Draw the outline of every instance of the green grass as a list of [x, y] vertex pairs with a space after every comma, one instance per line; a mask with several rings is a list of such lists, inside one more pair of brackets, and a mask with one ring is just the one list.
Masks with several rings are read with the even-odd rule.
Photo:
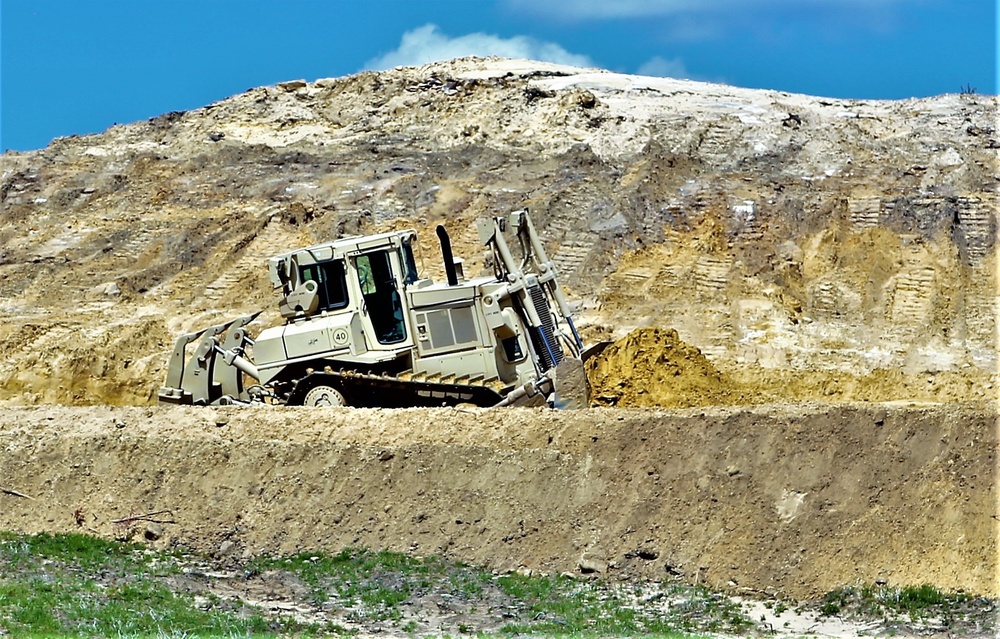
[[15, 636], [93, 637], [98, 636], [129, 637], [182, 635], [188, 637], [242, 636], [300, 630], [297, 624], [275, 624], [248, 607], [232, 611], [204, 610], [195, 605], [194, 597], [171, 589], [167, 578], [180, 573], [171, 554], [148, 553], [136, 544], [111, 542], [82, 535], [17, 535], [0, 532], [0, 633]]
[[991, 610], [994, 604], [987, 599], [958, 592], [948, 592], [928, 584], [916, 586], [868, 585], [838, 588], [826, 594], [820, 604], [820, 612], [827, 616], [859, 617], [879, 620], [888, 625], [901, 621], [918, 622], [929, 619], [937, 619], [945, 627], [953, 626], [983, 610]]
[[[681, 637], [690, 632], [746, 630], [751, 624], [726, 597], [701, 589], [675, 589], [668, 592], [675, 604], [667, 608], [635, 606], [630, 591], [597, 581], [582, 581], [567, 577], [496, 575], [488, 570], [437, 558], [417, 558], [397, 553], [349, 549], [334, 555], [303, 553], [286, 557], [257, 557], [239, 567], [227, 584], [267, 578], [303, 593], [314, 609], [332, 611], [369, 629], [394, 629], [417, 637], [428, 631], [445, 636], [526, 634], [569, 637], [630, 636]], [[351, 633], [334, 623], [302, 624], [276, 612], [256, 608], [238, 599], [222, 598], [186, 573], [183, 567], [212, 565], [206, 558], [181, 552], [154, 552], [139, 544], [106, 541], [82, 535], [19, 535], [0, 532], [0, 636], [35, 637], [314, 637]], [[435, 605], [451, 607], [443, 616], [457, 615], [452, 627], [433, 629], [425, 625], [428, 614], [440, 614]], [[493, 620], [480, 628], [483, 619]]]
[[[730, 600], [705, 589], [694, 588], [671, 591], [679, 600], [676, 610], [663, 614], [641, 612], [630, 606], [625, 595], [600, 581], [581, 581], [568, 577], [526, 576], [515, 573], [496, 575], [487, 570], [437, 558], [417, 558], [397, 553], [349, 549], [333, 556], [305, 553], [283, 558], [258, 557], [244, 567], [249, 576], [266, 571], [286, 571], [294, 574], [309, 587], [311, 601], [318, 606], [332, 602], [352, 610], [354, 619], [396, 622], [398, 628], [407, 633], [417, 633], [420, 625], [404, 614], [402, 607], [425, 595], [443, 596], [467, 609], [491, 610], [508, 620], [497, 628], [500, 635], [529, 634], [551, 636], [653, 635], [666, 637], [689, 636], [683, 633], [724, 630], [738, 632], [750, 628], [752, 624]], [[470, 624], [460, 623], [454, 629], [459, 634], [477, 632]]]
[[316, 605], [321, 605], [333, 598], [344, 599], [349, 606], [364, 603], [376, 615], [394, 608], [410, 594], [410, 583], [392, 584], [393, 576], [397, 573], [424, 572], [417, 567], [396, 556], [381, 557], [381, 553], [367, 553], [351, 550], [346, 550], [333, 556], [310, 553], [301, 553], [290, 557], [273, 559], [264, 557], [256, 559], [247, 566], [247, 574], [251, 575], [267, 570], [281, 570], [295, 574], [310, 588], [310, 600]]
[[[185, 552], [154, 552], [139, 544], [106, 541], [82, 535], [19, 535], [0, 532], [0, 637], [178, 637], [314, 637], [353, 634], [330, 619], [358, 623], [363, 633], [400, 632], [412, 636], [511, 636], [518, 635], [573, 637], [689, 637], [693, 633], [745, 634], [756, 631], [753, 623], [729, 597], [706, 588], [675, 584], [616, 584], [563, 576], [503, 574], [439, 558], [419, 558], [397, 553], [349, 549], [333, 555], [305, 553], [284, 557], [258, 557], [238, 566], [226, 579], [226, 590], [212, 589], [220, 584], [202, 570], [215, 566], [209, 559]], [[986, 636], [996, 629], [990, 614], [997, 602], [960, 593], [949, 593], [928, 585], [904, 587], [878, 585], [845, 587], [829, 592], [818, 605], [824, 614], [876, 620], [889, 632], [920, 628], [920, 619], [940, 628]], [[280, 611], [265, 610], [224, 594], [251, 584], [267, 588], [275, 584], [294, 594], [293, 601], [309, 603], [321, 623], [298, 623]], [[773, 606], [778, 613], [788, 605], [780, 601]], [[437, 625], [450, 618], [449, 627]]]
[[482, 594], [482, 584], [490, 579], [490, 573], [455, 562], [445, 562], [437, 558], [421, 559], [397, 553], [347, 549], [336, 555], [330, 556], [313, 553], [302, 553], [289, 557], [276, 559], [261, 557], [250, 562], [246, 568], [248, 576], [267, 570], [283, 570], [297, 575], [310, 589], [310, 600], [318, 606], [335, 599], [346, 607], [359, 607], [357, 616], [378, 620], [397, 620], [401, 618], [400, 605], [413, 597], [427, 594], [432, 591], [467, 601]]
[[29, 536], [0, 532], [0, 560], [11, 566], [16, 567], [26, 562], [33, 562], [39, 558], [52, 561], [72, 561], [74, 565], [83, 570], [88, 570], [114, 563], [135, 564], [135, 553], [141, 551], [141, 545], [108, 541], [80, 534], [53, 535], [46, 533]]

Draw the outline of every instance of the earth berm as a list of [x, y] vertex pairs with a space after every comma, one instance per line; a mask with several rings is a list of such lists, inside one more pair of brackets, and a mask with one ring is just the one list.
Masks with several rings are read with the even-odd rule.
[[354, 546], [456, 558], [497, 568], [600, 573], [609, 578], [683, 576], [687, 581], [754, 593], [806, 599], [851, 583], [932, 583], [941, 588], [996, 595], [996, 410], [993, 404], [901, 405], [789, 405], [673, 410], [588, 409], [583, 411], [458, 409], [386, 410], [143, 408], [45, 406], [2, 410], [0, 484], [34, 498], [1, 497], [0, 528], [24, 531], [91, 531], [106, 537], [118, 534], [113, 520], [168, 509], [175, 524], [167, 525], [158, 544], [181, 544], [212, 553], [223, 547], [249, 555]]

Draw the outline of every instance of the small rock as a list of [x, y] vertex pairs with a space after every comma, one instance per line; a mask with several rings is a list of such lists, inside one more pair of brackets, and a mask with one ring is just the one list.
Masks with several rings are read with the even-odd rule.
[[215, 425], [218, 427], [223, 427], [229, 423], [229, 418], [225, 416], [218, 416], [215, 421]]
[[588, 109], [592, 108], [597, 105], [597, 100], [594, 94], [587, 90], [581, 90], [576, 96], [577, 104], [583, 108]]
[[97, 296], [116, 297], [120, 296], [122, 292], [118, 284], [114, 282], [106, 282], [108, 283], [101, 284], [91, 289], [91, 292]]
[[602, 574], [606, 572], [608, 567], [607, 561], [603, 558], [597, 555], [587, 552], [582, 555], [579, 561], [579, 567], [582, 574], [590, 574], [597, 573]]
[[114, 424], [116, 428], [120, 429], [125, 428], [126, 424], [124, 421], [120, 420], [115, 420]]
[[664, 570], [669, 574], [673, 576], [682, 576], [683, 574], [679, 567], [672, 565], [668, 563], [664, 565]]
[[289, 81], [277, 83], [277, 87], [285, 91], [290, 92], [303, 88], [307, 87], [307, 82], [304, 80], [292, 80], [294, 81]]
[[788, 127], [794, 128], [798, 128], [802, 123], [802, 119], [800, 115], [793, 113], [789, 113], [782, 121], [782, 125]]
[[233, 541], [229, 540], [224, 540], [220, 545], [217, 552], [218, 556], [225, 556], [231, 553], [236, 549], [236, 545]]
[[155, 541], [160, 539], [163, 535], [163, 528], [160, 524], [153, 522], [147, 523], [144, 533], [144, 538], [149, 541]]
[[209, 139], [214, 142], [221, 141], [225, 136], [225, 132], [218, 132], [214, 131], [209, 133]]
[[390, 451], [384, 451], [378, 457], [379, 461], [384, 462], [388, 461], [394, 458], [394, 453]]
[[553, 91], [534, 86], [530, 86], [525, 89], [525, 95], [528, 102], [531, 102], [538, 99], [551, 98], [557, 94]]

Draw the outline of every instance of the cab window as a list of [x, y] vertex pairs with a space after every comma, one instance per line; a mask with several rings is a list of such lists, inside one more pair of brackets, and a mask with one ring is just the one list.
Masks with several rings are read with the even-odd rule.
[[301, 281], [314, 280], [318, 284], [319, 310], [334, 310], [347, 307], [348, 301], [344, 264], [343, 260], [334, 260], [300, 267]]

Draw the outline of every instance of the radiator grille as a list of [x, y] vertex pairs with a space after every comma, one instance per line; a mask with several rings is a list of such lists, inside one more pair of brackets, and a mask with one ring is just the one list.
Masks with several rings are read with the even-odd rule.
[[543, 371], [549, 370], [559, 364], [564, 356], [559, 343], [555, 337], [555, 329], [549, 304], [542, 287], [536, 284], [527, 288], [535, 309], [541, 321], [541, 326], [532, 330], [533, 341], [542, 363]]

